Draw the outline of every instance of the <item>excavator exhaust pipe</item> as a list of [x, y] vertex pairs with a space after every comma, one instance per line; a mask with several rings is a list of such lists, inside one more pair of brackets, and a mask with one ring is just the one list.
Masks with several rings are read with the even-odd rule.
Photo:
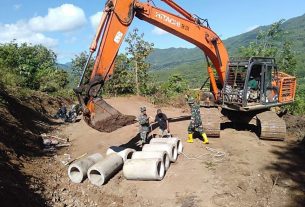
[[136, 117], [131, 115], [125, 115], [121, 113], [114, 108], [101, 98], [97, 98], [88, 103], [87, 106], [90, 112], [91, 113], [85, 114], [84, 115], [84, 119], [87, 124], [93, 128], [99, 131], [109, 133], [128, 125], [133, 124], [136, 122]]

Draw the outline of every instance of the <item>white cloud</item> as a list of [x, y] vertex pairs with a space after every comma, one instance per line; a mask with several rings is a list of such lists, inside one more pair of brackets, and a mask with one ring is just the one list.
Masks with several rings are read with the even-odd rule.
[[164, 29], [161, 29], [155, 26], [152, 31], [153, 34], [160, 35], [168, 34], [168, 32], [163, 30]]
[[48, 47], [53, 47], [57, 45], [58, 41], [55, 39], [48, 37], [41, 33], [32, 31], [29, 27], [27, 23], [28, 22], [20, 21], [14, 24], [0, 24], [0, 42], [3, 43], [12, 42], [10, 41], [14, 40], [18, 43], [30, 43], [35, 45], [36, 44], [40, 44], [44, 45]]
[[40, 16], [34, 17], [29, 20], [29, 25], [33, 31], [39, 32], [54, 31], [61, 31], [66, 32], [75, 30], [85, 25], [86, 21], [86, 19], [84, 11], [80, 8], [71, 4], [64, 4], [59, 7], [53, 8], [48, 9], [48, 14], [45, 16]]
[[91, 24], [94, 29], [98, 29], [97, 28], [100, 22], [102, 14], [102, 12], [97, 12], [97, 13], [91, 16], [90, 19]]
[[20, 9], [22, 5], [20, 4], [16, 4], [12, 6], [15, 8], [13, 9], [17, 11], [20, 10]]
[[259, 25], [254, 25], [249, 27], [246, 29], [246, 33], [247, 32], [251, 31], [259, 27]]

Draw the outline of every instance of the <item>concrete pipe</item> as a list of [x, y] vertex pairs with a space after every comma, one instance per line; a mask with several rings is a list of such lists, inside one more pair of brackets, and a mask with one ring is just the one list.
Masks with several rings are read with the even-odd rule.
[[123, 169], [123, 173], [124, 177], [128, 180], [141, 180], [146, 181], [161, 180], [163, 179], [165, 174], [165, 170], [163, 162], [160, 158], [153, 158], [149, 159], [135, 159], [127, 160], [124, 165]]
[[180, 139], [176, 138], [154, 138], [149, 142], [152, 143], [174, 143], [176, 145], [178, 154], [181, 154], [183, 151], [183, 145]]
[[166, 151], [162, 151], [150, 152], [138, 151], [140, 152], [134, 152], [132, 156], [132, 159], [144, 159], [159, 158], [163, 161], [165, 169], [165, 170], [169, 170], [168, 169], [170, 165], [170, 162], [168, 153]]
[[130, 148], [126, 148], [114, 146], [113, 146], [109, 148], [108, 147], [106, 154], [107, 155], [113, 154], [115, 153], [122, 157], [122, 158], [124, 162], [128, 159], [131, 159], [132, 155], [136, 150]]
[[91, 183], [97, 186], [102, 186], [106, 182], [122, 168], [124, 162], [123, 161], [122, 157], [116, 154], [110, 154], [105, 158], [99, 162], [98, 162], [91, 167], [89, 169], [87, 174], [89, 179]]
[[173, 162], [175, 162], [177, 159], [177, 149], [175, 144], [171, 143], [150, 143], [152, 144], [147, 144], [143, 146], [142, 151], [154, 152], [157, 151], [164, 151], [168, 153], [170, 161]]
[[73, 183], [81, 183], [87, 176], [87, 172], [90, 167], [99, 161], [101, 161], [103, 158], [102, 154], [96, 153], [85, 158], [74, 161], [69, 167], [68, 170], [68, 175], [69, 177]]

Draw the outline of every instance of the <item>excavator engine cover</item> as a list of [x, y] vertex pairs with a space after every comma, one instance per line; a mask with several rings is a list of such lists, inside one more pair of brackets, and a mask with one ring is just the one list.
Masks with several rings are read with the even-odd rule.
[[99, 98], [97, 98], [87, 104], [91, 113], [84, 115], [84, 119], [87, 124], [98, 131], [110, 133], [111, 132], [128, 125], [133, 124], [136, 122], [136, 117], [131, 115], [125, 115], [121, 113], [107, 103], [103, 99]]

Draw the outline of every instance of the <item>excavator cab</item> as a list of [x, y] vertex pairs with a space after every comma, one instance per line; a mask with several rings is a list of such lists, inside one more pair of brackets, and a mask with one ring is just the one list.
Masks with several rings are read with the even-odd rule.
[[[225, 82], [222, 93], [222, 99], [224, 107], [232, 110], [245, 111], [249, 111], [263, 109], [278, 106], [292, 102], [294, 98], [295, 82], [295, 78], [283, 73], [278, 72], [277, 66], [274, 58], [253, 57], [249, 59], [233, 59], [229, 62]], [[283, 82], [285, 82], [285, 96], [290, 97], [283, 102]]]

